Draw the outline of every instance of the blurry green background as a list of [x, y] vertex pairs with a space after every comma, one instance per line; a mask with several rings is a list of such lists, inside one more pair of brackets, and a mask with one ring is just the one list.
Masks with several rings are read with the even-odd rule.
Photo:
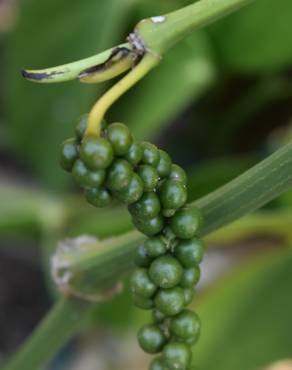
[[[0, 328], [0, 360], [12, 353], [30, 332], [51, 305], [55, 295], [48, 276], [49, 257], [59, 238], [87, 233], [104, 237], [128, 230], [131, 226], [125, 210], [118, 207], [100, 212], [86, 205], [71, 179], [58, 166], [59, 144], [70, 135], [79, 116], [88, 111], [94, 102], [110, 84], [82, 85], [75, 81], [56, 85], [37, 85], [23, 80], [19, 72], [23, 68], [44, 68], [87, 57], [123, 41], [140, 19], [174, 10], [193, 1], [173, 0], [48, 0], [0, 0]], [[174, 160], [185, 167], [189, 174], [190, 200], [208, 193], [236, 176], [292, 138], [292, 0], [256, 0], [252, 5], [190, 36], [170, 51], [155, 70], [115, 104], [106, 118], [127, 123], [137, 138], [150, 139], [169, 152]], [[201, 315], [203, 324], [202, 339], [194, 351], [194, 369], [209, 370], [254, 370], [263, 368], [276, 361], [292, 357], [292, 251], [292, 192], [288, 192], [256, 214], [246, 218], [208, 237], [210, 249], [203, 266], [203, 280], [194, 305]], [[135, 331], [146, 315], [132, 307], [126, 287], [124, 293], [113, 302], [101, 305], [80, 337], [72, 342], [51, 365], [49, 369], [146, 369], [148, 358], [142, 355], [134, 339]]]

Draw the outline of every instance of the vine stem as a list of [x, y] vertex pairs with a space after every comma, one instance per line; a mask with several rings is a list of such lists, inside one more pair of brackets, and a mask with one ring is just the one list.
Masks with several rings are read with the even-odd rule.
[[[241, 217], [259, 208], [292, 187], [292, 142], [277, 151], [272, 155], [221, 188], [191, 204], [200, 208], [204, 216], [205, 223], [200, 235], [204, 236]], [[61, 298], [48, 315], [41, 323], [16, 355], [2, 370], [38, 370], [48, 362], [53, 356], [80, 327], [81, 322], [89, 315], [90, 311], [96, 305], [86, 302], [81, 302], [71, 299]], [[100, 283], [95, 286], [100, 289], [117, 277], [117, 270], [120, 276], [131, 269], [135, 247], [143, 238], [138, 232], [134, 231], [122, 237], [111, 239], [110, 244], [105, 248], [100, 249], [100, 244], [93, 253], [87, 256], [87, 262], [83, 259], [81, 263], [84, 272], [87, 265]], [[74, 269], [78, 271], [77, 260]]]
[[131, 71], [104, 94], [96, 103], [93, 107], [89, 114], [88, 119], [88, 125], [86, 130], [85, 135], [86, 136], [93, 134], [99, 136], [101, 128], [101, 123], [104, 116], [106, 112], [113, 103], [122, 95], [141, 79], [153, 68], [159, 63], [160, 57], [154, 54], [148, 52], [144, 56], [138, 65], [134, 67]]

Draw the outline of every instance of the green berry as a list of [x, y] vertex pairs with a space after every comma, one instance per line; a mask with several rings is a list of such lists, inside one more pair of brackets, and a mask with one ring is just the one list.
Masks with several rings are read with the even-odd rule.
[[60, 153], [60, 163], [63, 169], [68, 172], [71, 172], [74, 163], [78, 158], [78, 144], [75, 138], [71, 138], [64, 141], [61, 146]]
[[113, 148], [115, 154], [119, 156], [120, 155], [125, 155], [128, 151], [132, 143], [132, 137], [130, 132], [127, 126], [121, 123], [113, 123], [108, 126], [107, 131], [107, 136]]
[[86, 114], [85, 114], [81, 116], [76, 126], [75, 130], [75, 134], [78, 140], [81, 141], [82, 141], [84, 134], [86, 130], [87, 126], [88, 115]]
[[147, 192], [149, 193], [144, 193], [140, 199], [136, 202], [129, 206], [129, 210], [132, 215], [136, 218], [143, 219], [147, 218], [147, 219], [155, 217], [159, 214], [160, 210], [160, 202], [158, 196], [153, 192]]
[[185, 203], [187, 199], [187, 192], [186, 188], [184, 184], [178, 181], [172, 180], [166, 180], [161, 186], [159, 190], [160, 199], [163, 209], [171, 210], [172, 209], [177, 209], [183, 206]]
[[151, 259], [147, 254], [146, 248], [145, 248], [144, 244], [142, 244], [137, 248], [136, 253], [134, 259], [136, 265], [140, 267], [149, 267], [152, 261], [152, 257]]
[[197, 267], [192, 267], [184, 270], [180, 284], [181, 286], [187, 288], [191, 288], [195, 286], [198, 282], [200, 278], [200, 270], [199, 266], [195, 266]]
[[193, 239], [182, 240], [180, 241], [174, 251], [175, 255], [183, 265], [185, 267], [193, 267], [198, 265], [202, 260], [204, 254], [205, 248], [203, 241], [197, 238], [191, 238]]
[[185, 304], [184, 298], [184, 294], [183, 289], [179, 287], [175, 287], [175, 288], [164, 289], [160, 289], [156, 295], [155, 298], [155, 304], [157, 308], [158, 309], [164, 314], [167, 316], [172, 316], [178, 314], [183, 308]]
[[112, 199], [111, 195], [110, 194], [106, 189], [102, 188], [90, 188], [85, 191], [85, 196], [88, 202], [89, 203], [94, 206], [100, 208], [107, 206], [111, 203]]
[[162, 288], [172, 288], [179, 284], [183, 274], [183, 269], [179, 262], [175, 258], [171, 256], [161, 256], [154, 260], [151, 265], [149, 269], [149, 275], [154, 284]]
[[131, 146], [125, 156], [126, 159], [134, 166], [136, 166], [142, 159], [143, 154], [143, 150], [141, 144], [138, 142], [133, 142]]
[[134, 294], [132, 298], [133, 300], [133, 302], [138, 308], [146, 310], [149, 310], [153, 308], [154, 304], [153, 300], [151, 298], [147, 298], [140, 296], [136, 294]]
[[197, 341], [200, 335], [200, 326], [201, 328], [200, 320], [198, 316], [195, 312], [185, 309], [172, 319], [170, 329], [172, 333], [179, 338], [185, 340], [190, 340]]
[[141, 143], [143, 151], [142, 162], [142, 163], [156, 167], [158, 164], [160, 159], [160, 155], [158, 150], [156, 146], [154, 144], [147, 142], [143, 142]]
[[133, 222], [136, 228], [142, 233], [148, 236], [153, 236], [159, 233], [163, 228], [164, 224], [164, 220], [162, 216], [158, 215], [153, 218], [149, 219], [144, 219], [144, 220], [136, 218], [133, 219]]
[[159, 237], [151, 237], [153, 238], [148, 238], [144, 243], [144, 245], [147, 255], [154, 258], [157, 257], [158, 257], [166, 253], [167, 249], [167, 246], [163, 238]]
[[128, 187], [132, 179], [133, 175], [133, 170], [131, 165], [126, 160], [122, 159], [115, 159], [109, 168], [107, 172], [107, 175], [106, 184], [109, 189], [113, 191], [119, 191], [123, 190]]
[[141, 179], [138, 175], [134, 173], [130, 182], [130, 183], [127, 188], [124, 189], [119, 192], [115, 193], [116, 198], [121, 201], [127, 204], [131, 204], [136, 202], [140, 199], [143, 194], [143, 184]]
[[189, 239], [194, 237], [197, 233], [200, 227], [202, 222], [201, 215], [200, 211], [194, 207], [189, 208], [185, 208], [178, 210], [171, 220], [170, 224], [173, 231], [178, 238], [185, 239]]
[[138, 295], [145, 298], [150, 298], [155, 292], [157, 288], [150, 279], [147, 270], [144, 268], [139, 268], [134, 271], [134, 272], [131, 279], [131, 289], [133, 294], [137, 294]]
[[159, 358], [155, 358], [150, 364], [149, 370], [169, 370], [169, 368], [167, 368], [162, 358], [158, 357]]
[[150, 353], [157, 353], [161, 351], [163, 347], [166, 342], [166, 338], [163, 332], [159, 327], [159, 326], [153, 324], [149, 324], [144, 326], [138, 331], [138, 335], [137, 335], [140, 346], [145, 352]]
[[187, 177], [186, 173], [183, 168], [178, 165], [174, 164], [173, 163], [170, 174], [169, 175], [169, 179], [174, 180], [180, 181], [186, 185], [187, 183]]
[[164, 321], [166, 317], [165, 315], [156, 308], [152, 311], [152, 317], [154, 322], [156, 323], [160, 323]]
[[184, 298], [184, 300], [185, 306], [189, 305], [192, 301], [195, 294], [193, 286], [192, 288], [183, 288]]
[[160, 177], [167, 177], [171, 173], [172, 163], [170, 156], [165, 151], [161, 150], [159, 150], [160, 158], [159, 162], [156, 168], [158, 173]]
[[171, 370], [187, 370], [190, 364], [192, 355], [189, 346], [183, 343], [177, 342], [171, 342], [164, 347], [163, 352], [163, 359], [165, 363], [169, 368]]
[[72, 170], [72, 175], [74, 179], [78, 185], [85, 188], [94, 187], [99, 187], [103, 184], [105, 177], [105, 170], [102, 170], [90, 171], [80, 159], [77, 159], [74, 164]]
[[113, 149], [110, 143], [105, 139], [100, 137], [94, 136], [84, 137], [80, 150], [80, 157], [87, 167], [93, 170], [103, 169], [108, 167], [111, 163], [113, 159]]
[[143, 182], [144, 190], [147, 191], [151, 191], [155, 189], [157, 185], [159, 180], [159, 176], [157, 170], [153, 167], [149, 165], [140, 165], [137, 170], [137, 174], [141, 177], [141, 179]]

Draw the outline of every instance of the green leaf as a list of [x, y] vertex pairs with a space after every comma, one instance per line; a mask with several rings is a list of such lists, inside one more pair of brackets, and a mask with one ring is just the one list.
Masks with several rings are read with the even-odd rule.
[[199, 97], [210, 85], [214, 80], [215, 75], [208, 40], [204, 32], [202, 31], [193, 35], [179, 44], [164, 57], [159, 66], [155, 69], [117, 103], [117, 107], [114, 116], [117, 119], [122, 119], [129, 124], [135, 136], [140, 139], [155, 137], [160, 130], [167, 125], [184, 109], [195, 99]]
[[284, 250], [256, 257], [252, 262], [245, 263], [242, 267], [223, 279], [220, 284], [216, 283], [199, 304], [198, 310], [202, 321], [202, 336], [194, 351], [194, 362], [199, 370], [213, 370], [216, 363], [216, 370], [252, 370], [259, 369], [272, 362], [284, 358], [291, 357], [292, 327], [291, 317], [292, 305], [291, 287], [292, 283], [292, 255], [291, 250]]
[[256, 2], [236, 13], [220, 21], [210, 28], [210, 33], [213, 39], [220, 60], [224, 67], [236, 72], [247, 73], [262, 73], [279, 70], [279, 69], [291, 66], [292, 60], [292, 36], [291, 32], [292, 12], [292, 2], [289, 0], [257, 0]]
[[43, 68], [76, 60], [91, 55], [120, 41], [124, 34], [125, 22], [132, 3], [124, 0], [90, 0], [81, 5], [78, 0], [43, 0], [41, 6], [38, 0], [29, 0], [22, 3], [19, 20], [15, 29], [10, 36], [8, 44], [6, 81], [7, 89], [7, 115], [11, 138], [21, 159], [31, 166], [44, 183], [54, 188], [61, 188], [68, 179], [58, 167], [58, 149], [62, 139], [72, 134], [73, 126], [80, 115], [88, 111], [96, 96], [104, 86], [94, 86], [82, 85], [77, 82], [47, 86], [38, 85], [27, 82], [20, 75], [20, 69], [29, 67]]

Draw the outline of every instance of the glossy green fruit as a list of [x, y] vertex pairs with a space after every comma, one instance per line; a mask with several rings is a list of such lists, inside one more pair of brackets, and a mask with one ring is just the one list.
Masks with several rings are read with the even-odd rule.
[[103, 169], [108, 167], [111, 163], [113, 159], [114, 155], [113, 153], [113, 149], [109, 141], [101, 137], [94, 136], [84, 137], [82, 144], [80, 148], [80, 157], [87, 167], [93, 170]]
[[157, 309], [155, 308], [152, 312], [152, 317], [154, 322], [156, 323], [160, 323], [164, 321], [166, 317], [164, 314]]
[[121, 201], [127, 204], [131, 204], [136, 202], [140, 199], [143, 194], [143, 183], [141, 179], [138, 175], [134, 173], [128, 187], [116, 193], [115, 194], [116, 198]]
[[169, 175], [169, 179], [174, 180], [180, 181], [186, 185], [187, 185], [187, 177], [186, 173], [183, 168], [176, 164], [172, 164], [172, 166], [171, 171]]
[[88, 117], [88, 116], [89, 115], [85, 114], [81, 116], [75, 128], [75, 134], [78, 140], [81, 142], [81, 140], [82, 140], [87, 127]]
[[136, 202], [129, 206], [129, 210], [132, 216], [136, 218], [143, 219], [149, 219], [157, 216], [160, 212], [160, 202], [158, 196], [153, 192], [147, 192], [149, 193], [144, 193], [140, 199]]
[[160, 159], [160, 155], [158, 149], [154, 144], [147, 142], [141, 142], [142, 148], [143, 150], [142, 163], [156, 167], [158, 164]]
[[158, 164], [156, 168], [159, 175], [162, 178], [168, 177], [171, 172], [172, 164], [172, 162], [170, 156], [165, 151], [161, 150], [159, 150], [160, 159]]
[[147, 298], [140, 296], [136, 294], [135, 294], [132, 296], [133, 302], [138, 308], [146, 310], [149, 310], [153, 308], [154, 304], [153, 300], [151, 298]]
[[193, 342], [197, 341], [200, 335], [200, 329], [201, 325], [200, 320], [197, 314], [190, 310], [185, 309], [180, 313], [172, 319], [170, 327], [171, 332], [175, 335], [181, 339], [187, 340], [189, 339], [193, 340]]
[[157, 170], [153, 167], [149, 165], [140, 165], [137, 170], [137, 174], [139, 175], [143, 182], [144, 190], [147, 191], [153, 191], [156, 187], [158, 183], [159, 179], [159, 176]]
[[189, 346], [183, 343], [177, 342], [171, 342], [164, 347], [163, 352], [163, 359], [165, 363], [169, 368], [171, 370], [187, 370], [190, 364], [192, 355]]
[[148, 236], [152, 236], [156, 235], [160, 233], [164, 226], [164, 218], [160, 215], [158, 215], [154, 217], [155, 218], [141, 220], [137, 218], [133, 218], [133, 223], [138, 230], [142, 233]]
[[78, 150], [78, 144], [75, 138], [71, 138], [64, 141], [61, 146], [60, 153], [60, 164], [65, 171], [70, 172], [71, 172], [73, 166], [75, 161], [77, 160], [79, 155]]
[[89, 203], [94, 206], [100, 208], [108, 206], [111, 202], [112, 198], [109, 192], [104, 188], [90, 188], [85, 191], [85, 196], [88, 202]]
[[147, 255], [154, 258], [165, 254], [167, 250], [167, 246], [163, 238], [158, 236], [159, 237], [155, 237], [149, 238], [144, 242], [144, 245]]
[[134, 259], [136, 265], [140, 267], [149, 267], [152, 261], [152, 257], [151, 259], [147, 254], [146, 248], [145, 248], [144, 244], [141, 244], [136, 250], [135, 256]]
[[187, 288], [191, 288], [195, 286], [198, 282], [200, 279], [200, 270], [199, 266], [194, 267], [188, 268], [184, 270], [180, 284], [182, 287]]
[[149, 353], [157, 353], [161, 351], [163, 347], [166, 342], [166, 338], [162, 330], [157, 325], [153, 324], [149, 324], [144, 326], [138, 331], [138, 333], [137, 337], [141, 348], [146, 352]]
[[72, 170], [72, 176], [76, 183], [80, 186], [85, 188], [94, 187], [96, 188], [101, 186], [103, 183], [105, 179], [105, 170], [100, 170], [92, 171], [87, 168], [83, 162], [79, 159], [77, 159], [74, 164]]
[[169, 370], [169, 368], [167, 368], [162, 358], [158, 357], [159, 358], [156, 358], [150, 363], [149, 370]]
[[109, 189], [113, 191], [119, 191], [123, 190], [128, 187], [132, 179], [133, 175], [133, 170], [131, 165], [126, 160], [122, 159], [115, 159], [107, 171], [107, 175], [106, 184]]
[[183, 273], [183, 269], [179, 262], [172, 256], [166, 255], [167, 256], [162, 256], [155, 259], [152, 263], [149, 269], [149, 274], [150, 278], [155, 285], [164, 288], [172, 288], [179, 284], [182, 278]]
[[107, 136], [113, 148], [115, 155], [122, 156], [120, 155], [125, 155], [128, 151], [132, 143], [133, 139], [128, 127], [124, 124], [120, 123], [113, 123], [108, 126], [107, 131]]
[[136, 166], [142, 159], [143, 153], [143, 149], [141, 143], [137, 142], [133, 142], [131, 146], [125, 156], [126, 159], [134, 166]]
[[187, 199], [187, 192], [186, 188], [184, 184], [178, 181], [172, 180], [166, 180], [161, 186], [159, 189], [159, 193], [160, 199], [163, 209], [169, 210], [181, 208], [185, 203]]
[[146, 268], [137, 268], [134, 272], [131, 279], [131, 287], [132, 293], [140, 296], [146, 298], [150, 298], [155, 292], [157, 288], [157, 287], [150, 279]]
[[185, 239], [189, 239], [194, 237], [198, 232], [201, 226], [202, 222], [201, 214], [199, 210], [195, 207], [191, 207], [189, 208], [185, 208], [178, 210], [172, 218], [170, 222], [171, 227], [173, 231], [178, 238]]
[[176, 257], [177, 257], [184, 267], [194, 267], [198, 265], [202, 260], [204, 254], [205, 248], [204, 242], [201, 240], [197, 238], [193, 238], [191, 239], [183, 240], [179, 241], [179, 242], [174, 251]]
[[183, 288], [184, 298], [184, 300], [185, 306], [189, 305], [192, 301], [195, 294], [194, 288], [193, 287], [191, 288]]
[[156, 295], [154, 301], [157, 308], [160, 311], [165, 315], [168, 316], [172, 316], [178, 314], [183, 308], [185, 303], [184, 298], [184, 294], [183, 289], [179, 287], [175, 287], [175, 288], [164, 289], [160, 289]]

